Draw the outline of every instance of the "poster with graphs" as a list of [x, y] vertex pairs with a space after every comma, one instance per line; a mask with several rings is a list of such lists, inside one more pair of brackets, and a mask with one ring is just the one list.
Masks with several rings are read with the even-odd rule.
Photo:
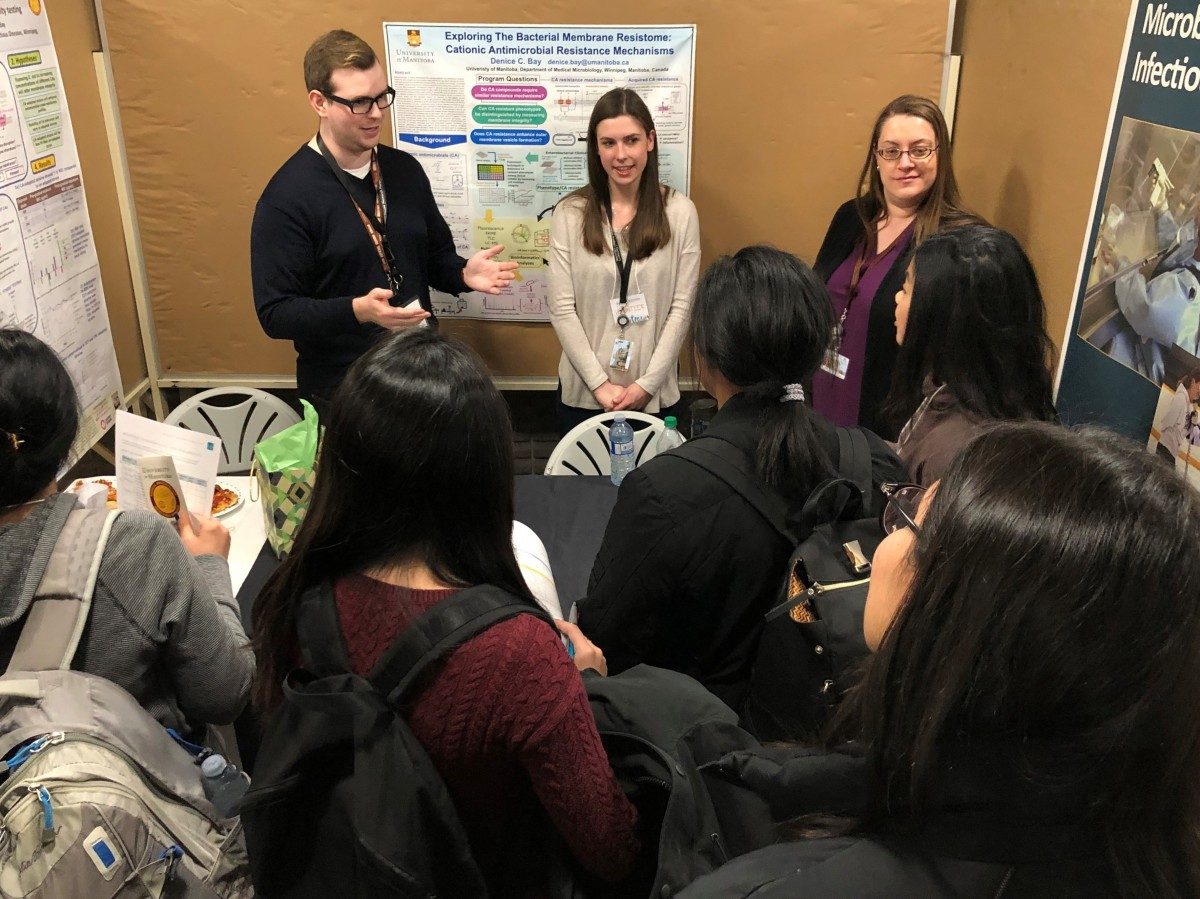
[[456, 297], [433, 291], [434, 310], [441, 317], [521, 321], [547, 321], [549, 221], [556, 201], [587, 182], [586, 133], [595, 100], [615, 86], [627, 86], [639, 92], [655, 122], [661, 181], [688, 194], [690, 177], [695, 26], [616, 27], [387, 23], [384, 27], [389, 81], [397, 93], [392, 113], [394, 145], [419, 159], [430, 179], [435, 197], [464, 258], [498, 243], [506, 248], [499, 258], [519, 261], [518, 278], [498, 296], [472, 293]]
[[82, 414], [80, 433], [70, 458], [72, 463], [113, 425], [115, 409], [121, 405], [121, 387], [72, 128], [45, 6], [40, 0], [24, 0], [19, 4], [0, 6], [0, 327], [16, 327], [35, 334], [56, 350], [70, 371], [78, 392]]

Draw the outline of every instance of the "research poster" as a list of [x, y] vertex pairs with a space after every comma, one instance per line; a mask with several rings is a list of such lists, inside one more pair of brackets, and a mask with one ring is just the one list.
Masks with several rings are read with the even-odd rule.
[[695, 26], [627, 27], [386, 23], [384, 29], [390, 82], [396, 92], [392, 121], [395, 146], [416, 156], [429, 176], [435, 197], [464, 258], [495, 244], [505, 245], [501, 258], [519, 261], [518, 278], [498, 296], [473, 293], [459, 297], [433, 292], [434, 311], [441, 317], [520, 321], [548, 321], [548, 254], [551, 214], [556, 201], [587, 182], [586, 133], [594, 102], [612, 87], [628, 86], [642, 95], [655, 122], [661, 181], [681, 191], [690, 192]]
[[[1137, 440], [1157, 445], [1158, 420], [1185, 375], [1200, 368], [1200, 250], [1196, 230], [1200, 217], [1200, 11], [1195, 0], [1136, 0], [1131, 7], [1126, 39], [1115, 88], [1104, 155], [1101, 162], [1076, 287], [1075, 302], [1064, 346], [1057, 398], [1060, 413], [1068, 423], [1092, 422], [1107, 425]], [[1200, 464], [1190, 438], [1170, 441], [1183, 468]], [[1183, 412], [1190, 436], [1196, 411], [1190, 400]]]
[[74, 137], [45, 6], [38, 0], [0, 6], [0, 326], [21, 328], [35, 334], [58, 352], [76, 384], [82, 411], [80, 432], [68, 463], [73, 463], [113, 425], [115, 410], [122, 404], [120, 382]]

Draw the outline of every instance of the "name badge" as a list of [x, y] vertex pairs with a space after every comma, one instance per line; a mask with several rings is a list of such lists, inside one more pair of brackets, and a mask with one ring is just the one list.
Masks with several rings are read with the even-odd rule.
[[610, 300], [610, 305], [615, 323], [620, 327], [625, 327], [630, 324], [638, 324], [649, 320], [648, 302], [644, 293], [628, 294], [625, 304], [621, 303], [619, 297]]
[[850, 362], [846, 356], [831, 348], [825, 354], [821, 366], [821, 370], [841, 380], [845, 380]]
[[632, 342], [623, 338], [619, 338], [615, 340], [612, 352], [610, 358], [610, 368], [621, 371], [629, 371], [630, 358], [632, 351]]

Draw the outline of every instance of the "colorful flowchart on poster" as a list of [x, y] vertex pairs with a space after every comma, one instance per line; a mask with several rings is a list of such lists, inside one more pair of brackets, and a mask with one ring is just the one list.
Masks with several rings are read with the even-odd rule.
[[115, 409], [121, 405], [121, 386], [72, 127], [45, 7], [39, 0], [28, 0], [17, 5], [0, 6], [0, 327], [17, 327], [37, 335], [58, 352], [70, 372], [78, 390], [82, 414], [80, 432], [70, 457], [72, 463], [114, 424]]
[[611, 27], [386, 23], [384, 29], [390, 82], [396, 92], [392, 118], [395, 145], [418, 158], [428, 175], [437, 201], [463, 257], [498, 243], [506, 248], [500, 258], [519, 261], [518, 278], [498, 296], [473, 293], [459, 297], [433, 292], [434, 310], [442, 317], [524, 321], [548, 321], [548, 252], [552, 209], [559, 199], [587, 182], [586, 132], [594, 102], [612, 87], [628, 86], [642, 95], [655, 121], [661, 181], [687, 194], [690, 178], [695, 26]]

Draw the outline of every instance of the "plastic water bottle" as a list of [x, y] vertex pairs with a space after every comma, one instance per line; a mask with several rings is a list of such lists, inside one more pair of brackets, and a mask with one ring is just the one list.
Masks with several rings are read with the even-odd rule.
[[249, 781], [233, 764], [229, 763], [223, 755], [215, 753], [205, 757], [201, 763], [202, 783], [205, 794], [219, 814], [226, 819], [237, 814], [241, 802], [249, 786]]
[[609, 430], [610, 472], [611, 483], [619, 486], [624, 478], [635, 466], [635, 449], [633, 429], [622, 414], [617, 414]]
[[664, 420], [665, 429], [657, 436], [654, 449], [657, 455], [684, 444], [685, 439], [677, 428], [677, 420], [675, 416], [666, 416]]

